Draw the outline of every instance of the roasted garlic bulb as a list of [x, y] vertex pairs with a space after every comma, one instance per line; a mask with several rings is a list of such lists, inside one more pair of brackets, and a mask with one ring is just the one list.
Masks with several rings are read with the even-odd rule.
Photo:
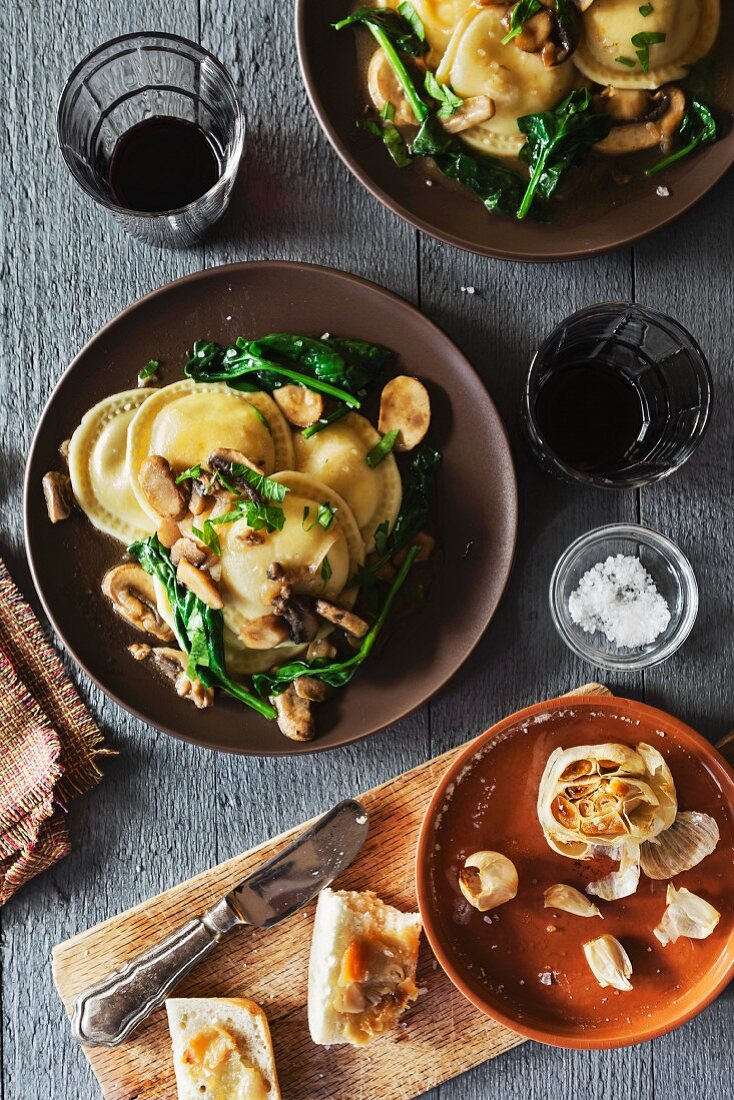
[[548, 759], [539, 787], [537, 813], [548, 844], [559, 854], [575, 859], [589, 859], [599, 846], [621, 850], [623, 844], [630, 840], [640, 844], [669, 828], [675, 819], [677, 808], [676, 790], [670, 771], [662, 755], [650, 745], [642, 743], [633, 748], [624, 744], [608, 743], [555, 750]]
[[512, 861], [501, 853], [485, 850], [474, 853], [467, 858], [463, 868], [459, 873], [459, 887], [466, 900], [475, 908], [482, 912], [495, 908], [511, 900], [517, 895], [519, 883], [517, 871]]
[[693, 939], [704, 939], [711, 935], [719, 922], [721, 914], [710, 903], [685, 888], [677, 889], [670, 883], [667, 889], [666, 900], [667, 906], [660, 924], [654, 930], [654, 934], [663, 946], [675, 942], [681, 937]]
[[600, 910], [589, 898], [574, 887], [564, 884], [558, 884], [550, 887], [544, 892], [544, 908], [551, 908], [577, 916], [584, 917], [602, 917]]
[[601, 988], [612, 987], [621, 991], [631, 991], [633, 987], [629, 980], [632, 974], [632, 965], [627, 953], [619, 941], [614, 937], [607, 934], [590, 941], [584, 944], [584, 952], [588, 963]]

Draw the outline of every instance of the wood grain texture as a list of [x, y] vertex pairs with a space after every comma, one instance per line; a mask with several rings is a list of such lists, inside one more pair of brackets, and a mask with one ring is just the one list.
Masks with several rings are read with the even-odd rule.
[[[703, 589], [699, 624], [678, 658], [655, 673], [615, 682], [618, 690], [670, 707], [714, 738], [730, 727], [734, 584], [730, 567], [734, 402], [731, 362], [732, 178], [682, 221], [634, 250], [585, 263], [531, 267], [480, 260], [422, 238], [387, 212], [352, 179], [317, 127], [296, 70], [291, 4], [274, 5], [266, 0], [130, 0], [123, 4], [6, 0], [0, 6], [0, 53], [3, 75], [0, 307], [6, 351], [0, 371], [0, 550], [28, 598], [34, 598], [22, 546], [21, 488], [24, 457], [44, 402], [67, 362], [101, 324], [139, 295], [189, 271], [233, 260], [279, 257], [331, 264], [373, 279], [420, 305], [454, 337], [481, 371], [507, 423], [517, 460], [521, 495], [521, 538], [513, 578], [497, 617], [472, 660], [431, 706], [369, 741], [319, 758], [275, 762], [218, 757], [160, 736], [118, 709], [71, 669], [84, 697], [120, 754], [98, 790], [74, 806], [70, 821], [74, 852], [63, 864], [25, 889], [0, 913], [2, 1025], [0, 1093], [5, 1100], [92, 1100], [99, 1093], [88, 1065], [71, 1037], [49, 973], [51, 945], [261, 841], [468, 738], [505, 712], [593, 673], [562, 648], [547, 615], [546, 590], [556, 556], [572, 538], [594, 524], [638, 515], [680, 541], [691, 552]], [[115, 34], [147, 28], [170, 30], [200, 40], [223, 59], [237, 79], [248, 122], [247, 152], [231, 212], [204, 246], [185, 253], [165, 252], [133, 243], [74, 187], [55, 147], [54, 110], [63, 79], [85, 52]], [[635, 495], [568, 490], [540, 474], [527, 456], [517, 413], [522, 379], [535, 343], [561, 316], [583, 304], [633, 295], [680, 316], [709, 351], [719, 403], [709, 438], [688, 467], [668, 482]], [[443, 1100], [561, 1100], [571, 1093], [625, 1100], [729, 1100], [734, 1069], [730, 992], [680, 1032], [637, 1049], [609, 1054], [568, 1053], [526, 1044], [430, 1094]]]
[[[326, 1050], [310, 1040], [306, 1016], [308, 968], [315, 904], [268, 930], [237, 930], [175, 990], [177, 996], [249, 996], [258, 1002], [268, 1014], [283, 1095], [290, 1100], [406, 1100], [518, 1045], [523, 1039], [479, 1012], [459, 994], [422, 941], [417, 978], [422, 995], [394, 1036], [360, 1052], [344, 1045]], [[301, 832], [308, 822], [57, 946], [53, 953], [53, 980], [70, 1014], [75, 997], [209, 907]], [[413, 872], [418, 832], [433, 791], [463, 745], [358, 796], [370, 816], [370, 832], [363, 851], [338, 881], [341, 888], [373, 891], [405, 912], [417, 909]], [[161, 1007], [118, 1049], [84, 1048], [107, 1100], [165, 1100], [175, 1086], [165, 1011]], [[609, 696], [609, 688], [594, 682], [567, 694]]]

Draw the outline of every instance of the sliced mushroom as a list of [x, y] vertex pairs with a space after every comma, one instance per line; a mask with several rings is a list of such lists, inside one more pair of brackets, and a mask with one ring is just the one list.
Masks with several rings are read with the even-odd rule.
[[609, 86], [593, 98], [596, 112], [609, 114], [613, 121], [612, 128], [607, 136], [594, 146], [595, 151], [608, 155], [622, 155], [660, 146], [664, 153], [669, 152], [673, 137], [684, 117], [686, 108], [686, 98], [682, 89], [672, 86], [667, 86], [655, 91], [616, 88]]
[[207, 507], [208, 486], [200, 479], [193, 479], [191, 485], [189, 503], [189, 512], [194, 516], [200, 515]]
[[309, 701], [297, 695], [292, 683], [285, 691], [278, 695], [271, 697], [271, 701], [277, 712], [277, 721], [279, 727], [286, 737], [296, 741], [307, 741], [313, 739], [316, 731], [314, 719]]
[[[540, 54], [544, 65], [550, 68], [561, 64], [568, 60], [577, 48], [580, 40], [580, 22], [576, 13], [572, 8], [567, 7], [568, 20], [562, 20], [556, 8], [549, 6], [548, 0], [542, 0], [544, 7], [524, 23], [521, 32], [512, 39], [512, 43], [523, 52]], [[514, 5], [503, 18], [502, 24], [508, 31], [510, 27]]]
[[172, 563], [177, 567], [182, 559], [186, 559], [192, 565], [198, 568], [202, 566], [206, 561], [209, 555], [206, 549], [189, 538], [184, 536], [179, 538], [170, 548], [170, 555]]
[[138, 477], [139, 483], [146, 500], [159, 516], [172, 518], [176, 520], [182, 519], [188, 510], [187, 492], [184, 487], [185, 483], [177, 486], [174, 474], [167, 459], [159, 455], [149, 455], [141, 464]]
[[70, 479], [67, 475], [53, 471], [44, 474], [42, 481], [42, 487], [48, 515], [50, 521], [53, 525], [70, 517], [73, 498]]
[[260, 617], [245, 624], [240, 628], [239, 636], [248, 648], [258, 650], [267, 650], [272, 649], [289, 640], [290, 636], [289, 628], [284, 619], [274, 614]]
[[487, 121], [493, 117], [496, 111], [494, 100], [485, 95], [479, 95], [466, 98], [458, 109], [447, 118], [441, 120], [443, 129], [452, 134], [461, 132]]
[[426, 388], [417, 378], [406, 376], [398, 376], [387, 383], [382, 392], [380, 406], [378, 429], [382, 436], [393, 430], [398, 431], [394, 449], [401, 452], [409, 451], [416, 447], [424, 438], [430, 424], [431, 412], [430, 399]]
[[317, 703], [322, 702], [327, 699], [333, 690], [331, 686], [316, 677], [304, 675], [296, 678], [293, 682], [296, 694], [302, 699]]
[[146, 643], [135, 643], [127, 647], [133, 659], [139, 662], [147, 659], [152, 654], [152, 647]]
[[188, 661], [182, 650], [170, 647], [160, 647], [152, 650], [152, 658], [161, 672], [174, 682], [177, 694], [182, 697], [190, 699], [198, 709], [203, 709], [212, 705], [214, 701], [214, 690], [210, 687], [205, 687], [198, 678], [190, 679], [186, 672]]
[[164, 517], [159, 524], [156, 532], [159, 542], [165, 547], [170, 550], [181, 537], [181, 532], [178, 523], [169, 517]]
[[325, 639], [317, 639], [309, 644], [306, 654], [306, 661], [312, 661], [321, 658], [333, 659], [337, 656], [337, 651], [335, 647]]
[[291, 641], [297, 644], [308, 643], [314, 639], [318, 631], [319, 626], [317, 617], [308, 602], [295, 596], [276, 596], [272, 603], [275, 614], [285, 620], [288, 628]]
[[379, 113], [387, 102], [395, 108], [394, 122], [398, 125], [417, 125], [417, 121], [385, 52], [380, 47], [371, 57], [367, 74], [369, 94], [373, 104]]
[[305, 428], [317, 422], [323, 414], [324, 402], [321, 394], [302, 385], [285, 385], [273, 391], [272, 396], [276, 403], [287, 420], [296, 427]]
[[159, 614], [157, 607], [155, 590], [152, 577], [137, 563], [126, 562], [106, 572], [102, 582], [102, 591], [111, 601], [117, 614], [132, 626], [163, 641], [172, 641], [174, 636], [172, 631]]
[[369, 629], [369, 624], [354, 613], [323, 599], [317, 599], [315, 605], [316, 614], [337, 626], [341, 627], [346, 633], [356, 638], [363, 638]]
[[211, 578], [184, 557], [179, 560], [176, 576], [178, 581], [202, 600], [206, 605], [214, 610], [220, 610], [224, 605], [220, 594]]
[[58, 451], [60, 457], [68, 466], [68, 460], [70, 444], [70, 439], [65, 439], [59, 444]]

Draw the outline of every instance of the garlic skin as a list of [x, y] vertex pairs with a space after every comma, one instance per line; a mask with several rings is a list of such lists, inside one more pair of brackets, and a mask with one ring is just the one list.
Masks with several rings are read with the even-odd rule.
[[593, 917], [603, 917], [598, 907], [590, 899], [577, 889], [565, 884], [557, 884], [548, 888], [544, 893], [544, 908], [551, 908], [577, 916], [586, 918]]
[[561, 855], [576, 859], [588, 859], [601, 847], [618, 849], [621, 844], [633, 841], [640, 844], [666, 830], [673, 824], [677, 811], [677, 796], [674, 782], [666, 762], [658, 750], [642, 742], [634, 748], [617, 742], [556, 749], [549, 757], [539, 785], [537, 808], [538, 818], [549, 846]]
[[617, 900], [634, 894], [638, 887], [640, 875], [640, 845], [632, 840], [622, 846], [619, 854], [620, 864], [618, 869], [609, 873], [595, 882], [589, 883], [586, 888], [587, 892], [608, 901]]
[[516, 897], [519, 886], [519, 880], [515, 865], [509, 858], [498, 852], [484, 850], [472, 854], [467, 858], [458, 878], [459, 887], [466, 900], [475, 908], [482, 913], [502, 905]]
[[629, 980], [632, 974], [632, 965], [627, 953], [619, 941], [614, 937], [607, 934], [585, 943], [583, 947], [588, 964], [599, 984], [602, 988], [611, 987], [621, 991], [631, 991], [633, 987]]
[[671, 828], [642, 844], [640, 851], [640, 861], [643, 874], [654, 880], [669, 879], [696, 866], [716, 849], [720, 838], [720, 832], [716, 820], [708, 814], [697, 812], [679, 812]]
[[676, 889], [671, 882], [667, 887], [666, 900], [667, 906], [660, 923], [654, 930], [654, 934], [663, 946], [674, 943], [681, 937], [692, 939], [704, 939], [711, 935], [719, 922], [721, 914], [709, 903], [699, 896], [684, 888]]

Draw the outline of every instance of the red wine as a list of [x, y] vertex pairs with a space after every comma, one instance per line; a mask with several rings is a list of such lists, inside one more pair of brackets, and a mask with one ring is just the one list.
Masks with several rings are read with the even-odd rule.
[[551, 372], [543, 383], [536, 399], [535, 412], [538, 426], [546, 444], [567, 466], [579, 471], [600, 473], [617, 469], [623, 465], [626, 457], [639, 436], [644, 424], [643, 408], [635, 387], [618, 368], [597, 359], [559, 367]]
[[161, 212], [176, 210], [203, 196], [220, 178], [220, 166], [216, 153], [208, 137], [198, 125], [176, 117], [160, 116], [143, 120], [122, 135], [116, 143], [108, 168], [108, 181], [113, 198], [118, 205], [134, 211]]

